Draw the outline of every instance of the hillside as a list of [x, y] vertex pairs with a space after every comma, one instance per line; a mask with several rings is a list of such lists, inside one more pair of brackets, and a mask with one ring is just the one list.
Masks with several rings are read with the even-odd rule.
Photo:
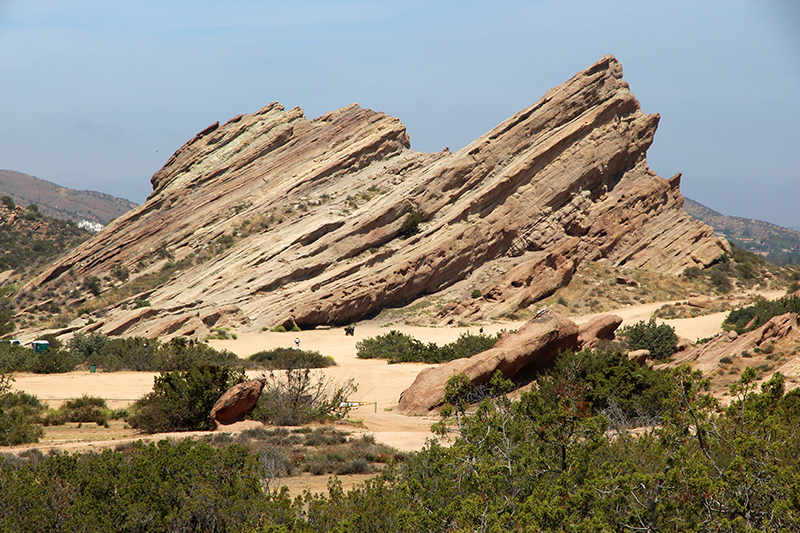
[[35, 203], [42, 214], [50, 217], [79, 222], [84, 220], [105, 225], [110, 221], [137, 207], [135, 203], [103, 193], [92, 191], [80, 191], [67, 188], [18, 172], [7, 170], [0, 170], [0, 196], [10, 196], [18, 205], [27, 206]]
[[57, 219], [44, 215], [35, 207], [12, 206], [4, 202], [0, 206], [0, 273], [14, 269], [18, 275], [36, 266], [42, 267], [55, 259], [66, 251], [86, 240], [92, 235], [89, 231], [79, 228], [74, 222]]
[[768, 222], [740, 217], [726, 216], [687, 198], [684, 204], [684, 209], [694, 218], [712, 226], [717, 233], [732, 242], [739, 247], [760, 255], [776, 265], [793, 264], [800, 264], [800, 231], [784, 228]]
[[[74, 320], [63, 332], [89, 327], [112, 335], [201, 336], [221, 321], [240, 327], [262, 328], [348, 324], [391, 307], [404, 306], [423, 297], [439, 297], [437, 322], [488, 320], [524, 310], [568, 284], [581, 264], [600, 261], [614, 268], [636, 268], [673, 274], [713, 265], [729, 248], [708, 226], [692, 219], [683, 210], [679, 175], [667, 180], [649, 170], [645, 154], [653, 140], [660, 116], [644, 114], [623, 78], [621, 64], [608, 55], [460, 151], [429, 154], [411, 151], [408, 133], [398, 119], [354, 105], [308, 121], [299, 107], [288, 111], [275, 102], [254, 114], [211, 125], [177, 151], [151, 181], [154, 190], [145, 204], [112, 222], [104, 231], [55, 264], [27, 286], [55, 287], [64, 307], [102, 307], [89, 324]], [[95, 302], [85, 290], [76, 292], [88, 278], [99, 279], [101, 298]], [[143, 309], [133, 304], [145, 300], [151, 305]]]

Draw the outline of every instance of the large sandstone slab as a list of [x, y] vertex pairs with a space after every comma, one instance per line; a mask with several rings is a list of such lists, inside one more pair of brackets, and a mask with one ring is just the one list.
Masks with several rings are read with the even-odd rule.
[[[255, 327], [345, 325], [388, 306], [402, 305], [461, 283], [496, 297], [472, 300], [466, 288], [456, 308], [474, 320], [501, 315], [529, 306], [570, 281], [573, 272], [583, 262], [604, 260], [610, 264], [678, 273], [689, 266], [710, 266], [727, 249], [709, 227], [690, 218], [683, 209], [679, 175], [666, 181], [647, 166], [646, 152], [653, 141], [659, 115], [646, 115], [622, 78], [622, 66], [608, 55], [458, 152], [422, 153], [411, 150], [408, 134], [399, 119], [354, 105], [308, 121], [300, 108], [287, 110], [275, 102], [253, 114], [238, 116], [221, 125], [215, 122], [187, 143], [152, 178], [153, 192], [143, 205], [118, 219], [34, 280], [30, 285], [57, 286], [66, 295], [87, 276], [99, 276], [106, 291], [114, 282], [114, 269], [127, 268], [133, 278], [159, 273], [166, 264], [180, 262], [181, 268], [167, 282], [145, 293], [153, 311], [125, 318], [121, 304], [94, 318], [98, 330], [121, 335], [139, 331], [160, 331], [167, 335], [202, 330], [202, 311], [236, 305]], [[410, 212], [421, 214], [420, 232], [405, 239], [399, 233]], [[158, 327], [168, 311], [167, 315], [173, 326]]]

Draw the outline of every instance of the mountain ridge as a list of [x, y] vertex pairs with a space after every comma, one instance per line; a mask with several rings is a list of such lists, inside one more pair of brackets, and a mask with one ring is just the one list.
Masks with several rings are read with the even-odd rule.
[[36, 204], [41, 212], [50, 217], [79, 222], [84, 220], [105, 225], [111, 220], [120, 216], [138, 206], [138, 204], [102, 192], [72, 189], [20, 172], [9, 170], [0, 170], [0, 196], [8, 194], [17, 204], [24, 205]]

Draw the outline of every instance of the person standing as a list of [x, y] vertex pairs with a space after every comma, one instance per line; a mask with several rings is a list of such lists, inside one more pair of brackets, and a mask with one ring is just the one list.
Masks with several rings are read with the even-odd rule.
[[300, 341], [299, 336], [295, 338], [295, 345], [297, 350], [301, 349], [300, 348]]

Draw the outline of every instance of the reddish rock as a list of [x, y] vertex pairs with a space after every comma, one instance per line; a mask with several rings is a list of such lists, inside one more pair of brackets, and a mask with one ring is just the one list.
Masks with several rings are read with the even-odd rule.
[[442, 405], [444, 398], [444, 386], [451, 376], [464, 372], [475, 385], [486, 383], [497, 370], [501, 371], [504, 377], [511, 377], [521, 370], [533, 370], [542, 368], [548, 364], [563, 350], [575, 348], [578, 344], [578, 325], [557, 312], [547, 311], [532, 319], [516, 332], [505, 334], [491, 349], [466, 359], [458, 359], [442, 365], [424, 370], [419, 374], [412, 385], [402, 393], [397, 408], [398, 413], [409, 415], [423, 415]]
[[585, 323], [580, 325], [578, 339], [579, 349], [595, 348], [601, 340], [611, 340], [615, 339], [615, 331], [622, 323], [623, 319], [616, 315], [604, 315], [595, 318]]
[[238, 384], [228, 390], [217, 400], [210, 413], [212, 430], [216, 430], [222, 425], [227, 425], [240, 421], [250, 412], [255, 408], [266, 381], [263, 377], [258, 379]]

